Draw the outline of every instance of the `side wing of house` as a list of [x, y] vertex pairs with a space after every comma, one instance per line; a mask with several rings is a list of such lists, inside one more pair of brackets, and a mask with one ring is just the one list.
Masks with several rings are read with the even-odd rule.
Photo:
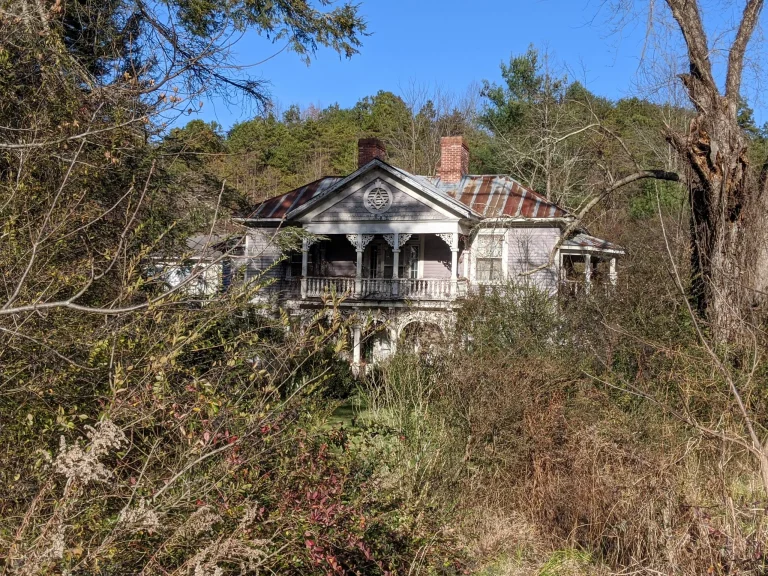
[[[547, 227], [530, 227], [510, 228], [507, 233], [508, 253], [509, 265], [508, 263], [509, 276], [511, 280], [533, 286], [546, 293], [553, 294], [557, 291], [559, 278], [559, 258], [554, 257], [552, 265], [548, 265], [551, 253], [561, 236], [561, 228], [554, 226]], [[543, 266], [546, 267], [531, 274], [527, 273]]]
[[[475, 284], [496, 284], [508, 282], [533, 286], [549, 294], [554, 294], [557, 289], [559, 274], [558, 266], [559, 259], [555, 258], [552, 266], [548, 265], [550, 254], [560, 238], [561, 232], [559, 226], [535, 226], [521, 225], [516, 227], [496, 228], [481, 228], [474, 235], [468, 264], [470, 280]], [[533, 271], [543, 266], [541, 270]]]
[[282, 252], [276, 241], [276, 237], [279, 232], [277, 228], [252, 228], [247, 232], [245, 251], [245, 281], [252, 281], [258, 279], [282, 278], [284, 268], [278, 262], [283, 256]]

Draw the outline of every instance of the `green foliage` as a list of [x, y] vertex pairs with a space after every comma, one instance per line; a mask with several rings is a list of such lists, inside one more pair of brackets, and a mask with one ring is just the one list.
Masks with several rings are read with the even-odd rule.
[[547, 354], [549, 347], [556, 335], [560, 322], [558, 311], [551, 298], [533, 286], [511, 282], [504, 286], [490, 287], [486, 291], [468, 298], [458, 312], [457, 323], [457, 332], [461, 338], [467, 338], [467, 349], [472, 350], [482, 348], [491, 353], [513, 350], [522, 355], [533, 354]]
[[684, 188], [679, 183], [651, 181], [645, 181], [640, 184], [640, 192], [632, 197], [629, 202], [628, 211], [630, 217], [636, 219], [653, 219], [658, 218], [660, 208], [664, 215], [679, 213], [686, 205], [686, 196]]
[[510, 57], [509, 64], [502, 63], [500, 67], [504, 85], [499, 85], [485, 81], [483, 87], [482, 94], [488, 101], [488, 106], [481, 117], [481, 122], [490, 130], [500, 133], [509, 133], [523, 126], [532, 106], [545, 95], [545, 88], [551, 92], [546, 96], [555, 96], [565, 88], [564, 81], [552, 78], [546, 73], [542, 73], [539, 52], [535, 47], [530, 46], [524, 55]]

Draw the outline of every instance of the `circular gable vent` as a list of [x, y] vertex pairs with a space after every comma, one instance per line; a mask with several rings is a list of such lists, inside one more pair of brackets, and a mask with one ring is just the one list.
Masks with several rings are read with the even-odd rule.
[[393, 196], [391, 192], [387, 186], [379, 180], [365, 192], [363, 201], [366, 209], [373, 214], [380, 214], [386, 212], [392, 206]]

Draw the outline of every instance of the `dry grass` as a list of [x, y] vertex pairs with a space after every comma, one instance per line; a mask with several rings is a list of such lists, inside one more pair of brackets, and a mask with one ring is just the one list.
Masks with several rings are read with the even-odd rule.
[[573, 364], [566, 359], [542, 356], [527, 358], [489, 354], [478, 358], [450, 356], [430, 372], [421, 369], [416, 380], [408, 360], [398, 360], [384, 380], [396, 378], [399, 398], [409, 397], [409, 401], [386, 405], [391, 422], [391, 411], [408, 412], [421, 431], [402, 447], [422, 490], [432, 490], [432, 498], [456, 509], [461, 537], [480, 574], [494, 575], [617, 574], [734, 574], [760, 576], [765, 573], [764, 544], [768, 539], [765, 496], [751, 456], [736, 445], [705, 436], [654, 406], [619, 395], [586, 377], [574, 378]]

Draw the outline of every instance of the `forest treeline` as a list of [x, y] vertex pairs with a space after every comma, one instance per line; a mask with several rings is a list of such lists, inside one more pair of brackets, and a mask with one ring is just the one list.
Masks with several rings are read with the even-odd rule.
[[[199, 178], [203, 173], [216, 181], [226, 180], [246, 206], [285, 192], [327, 175], [346, 175], [357, 169], [357, 139], [374, 136], [385, 142], [389, 162], [412, 173], [433, 176], [439, 163], [441, 136], [464, 135], [470, 149], [470, 172], [474, 174], [508, 174], [553, 200], [573, 210], [611, 179], [639, 164], [675, 168], [677, 164], [663, 135], [665, 125], [683, 125], [691, 121], [691, 112], [685, 108], [659, 104], [635, 96], [614, 101], [593, 94], [580, 83], [548, 68], [549, 59], [534, 47], [501, 63], [499, 78], [485, 81], [482, 86], [468, 87], [464, 94], [453, 94], [413, 83], [399, 95], [385, 90], [363, 98], [348, 109], [335, 104], [324, 108], [291, 106], [282, 111], [272, 110], [228, 128], [194, 119], [182, 127], [171, 129], [159, 146], [169, 154], [177, 154], [187, 171]], [[765, 130], [756, 126], [751, 110], [744, 105], [740, 110], [740, 124], [752, 138], [757, 158], [764, 144]], [[631, 202], [639, 211], [643, 196], [640, 186], [617, 202]]]
[[[764, 574], [767, 561], [768, 409], [765, 325], [756, 291], [761, 243], [742, 243], [766, 228], [759, 223], [765, 136], [738, 95], [743, 54], [762, 3], [749, 0], [731, 60], [727, 94], [717, 99], [705, 42], [691, 42], [689, 88], [703, 97], [685, 104], [658, 104], [639, 97], [610, 101], [549, 67], [550, 59], [534, 48], [503, 61], [499, 76], [459, 97], [413, 86], [401, 94], [378, 92], [347, 108], [275, 110], [261, 82], [232, 59], [231, 40], [246, 30], [283, 42], [299, 58], [310, 59], [321, 46], [350, 58], [363, 48], [368, 28], [356, 4], [304, 1], [17, 0], [0, 9], [0, 574], [119, 574], [221, 576], [228, 574], [719, 574]], [[357, 138], [376, 135], [386, 143], [390, 162], [415, 173], [434, 174], [441, 136], [459, 134], [470, 142], [472, 172], [508, 173], [573, 211], [579, 222], [625, 246], [617, 288], [560, 304], [520, 283], [463, 303], [455, 328], [426, 355], [401, 354], [358, 380], [341, 358], [349, 349], [350, 322], [362, 324], [366, 338], [377, 330], [365, 317], [342, 318], [336, 301], [303, 326], [279, 309], [267, 314], [251, 304], [268, 275], [204, 299], [153, 274], [158, 262], [186, 254], [188, 237], [243, 236], [231, 214], [318, 177], [353, 171]], [[197, 109], [204, 95], [247, 95], [259, 113], [228, 129], [196, 120], [168, 131], [163, 124]], [[693, 2], [666, 0], [674, 21], [691, 40], [702, 30]], [[341, 427], [333, 411], [354, 400], [368, 409]], [[300, 247], [302, 231], [287, 230], [276, 239], [286, 253]], [[722, 271], [738, 260], [738, 283]], [[206, 271], [193, 266], [189, 282]]]

